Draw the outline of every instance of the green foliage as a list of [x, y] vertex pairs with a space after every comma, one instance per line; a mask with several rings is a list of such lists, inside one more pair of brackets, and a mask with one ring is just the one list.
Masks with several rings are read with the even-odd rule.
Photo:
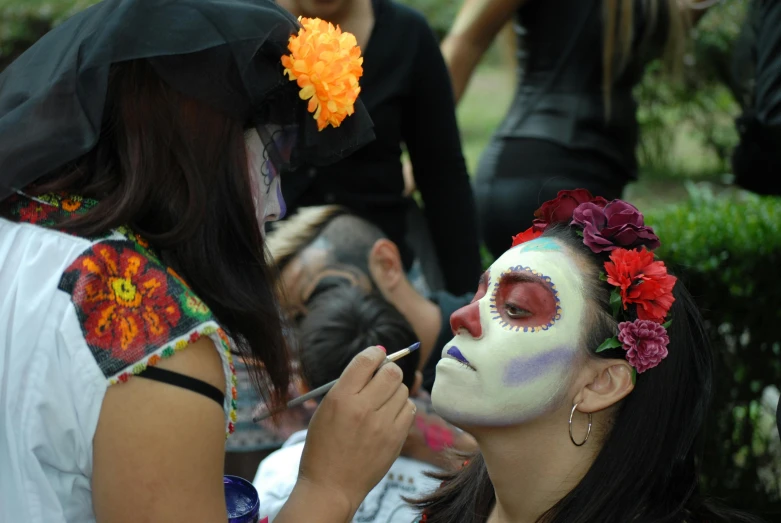
[[97, 0], [0, 0], [0, 71], [29, 46], [55, 26], [77, 12], [97, 2]]
[[781, 199], [759, 197], [738, 193], [729, 198], [716, 198], [709, 191], [692, 190], [692, 199], [686, 203], [647, 213], [646, 220], [663, 240], [663, 245], [657, 252], [682, 279], [696, 300], [705, 317], [712, 342], [722, 361], [718, 373], [715, 407], [709, 428], [703, 474], [708, 493], [730, 500], [732, 504], [755, 510], [777, 511], [781, 508], [778, 455], [773, 456], [769, 427], [761, 420], [761, 394], [766, 387], [781, 384], [781, 277]]
[[710, 9], [693, 31], [691, 50], [684, 58], [683, 68], [679, 77], [673, 78], [663, 73], [660, 60], [653, 63], [647, 68], [645, 77], [634, 93], [639, 103], [638, 118], [641, 128], [638, 158], [641, 170], [646, 176], [687, 177], [699, 177], [730, 172], [729, 157], [738, 140], [734, 119], [740, 110], [728, 87], [731, 82], [731, 50], [739, 34], [746, 12], [747, 0], [735, 0], [722, 3]]

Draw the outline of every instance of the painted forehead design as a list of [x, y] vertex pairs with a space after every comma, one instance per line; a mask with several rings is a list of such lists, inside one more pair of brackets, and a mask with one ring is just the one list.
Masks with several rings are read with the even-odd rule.
[[[502, 272], [493, 284], [489, 301], [489, 307], [491, 319], [498, 322], [500, 326], [507, 330], [517, 332], [536, 332], [545, 331], [552, 327], [562, 316], [562, 310], [558, 291], [555, 284], [550, 277], [528, 267], [518, 265], [509, 268]], [[556, 306], [556, 311], [549, 323], [537, 326], [513, 326], [502, 318], [497, 306], [496, 301], [499, 288], [502, 281], [507, 276], [518, 273], [526, 273], [533, 276], [547, 286], [552, 291]]]

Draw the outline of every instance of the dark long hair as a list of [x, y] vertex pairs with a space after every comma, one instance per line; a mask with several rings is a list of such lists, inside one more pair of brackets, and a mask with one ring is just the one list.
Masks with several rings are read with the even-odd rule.
[[[704, 498], [699, 489], [698, 475], [701, 456], [701, 432], [712, 394], [714, 357], [696, 304], [679, 280], [674, 289], [675, 302], [670, 310], [673, 320], [669, 330], [669, 355], [660, 365], [638, 376], [635, 388], [619, 405], [610, 430], [594, 463], [578, 485], [539, 519], [540, 523], [652, 523], [662, 522], [689, 523], [727, 521], [759, 521], [749, 516], [719, 507]], [[462, 470], [435, 476], [445, 482], [439, 490], [416, 504], [428, 514], [427, 523], [482, 523], [486, 521], [495, 502], [494, 490], [482, 455], [469, 456], [469, 464]], [[608, 305], [609, 287], [597, 277], [607, 256], [593, 254], [571, 228], [556, 226], [544, 233], [565, 242], [585, 263], [586, 292], [595, 312], [587, 322], [586, 346], [592, 351], [605, 339], [615, 334], [615, 322], [605, 321], [610, 315]], [[592, 354], [596, 357], [624, 358], [623, 349]]]
[[144, 59], [112, 66], [100, 137], [97, 145], [88, 153], [27, 190], [33, 194], [62, 191], [98, 200], [99, 204], [83, 216], [59, 226], [77, 235], [93, 236], [125, 224], [144, 237], [167, 264], [179, 273], [207, 305], [237, 345], [240, 355], [257, 364], [250, 365], [256, 385], [267, 401], [284, 401], [289, 381], [289, 358], [274, 290], [274, 274], [265, 259], [265, 248], [251, 195], [244, 137], [245, 125], [199, 101], [182, 95], [164, 83]]

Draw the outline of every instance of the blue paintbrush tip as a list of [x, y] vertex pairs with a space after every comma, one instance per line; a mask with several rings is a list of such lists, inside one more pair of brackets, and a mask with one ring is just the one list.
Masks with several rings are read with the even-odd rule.
[[408, 348], [410, 352], [414, 352], [414, 351], [419, 349], [421, 344], [420, 342], [416, 342], [416, 343], [412, 345]]

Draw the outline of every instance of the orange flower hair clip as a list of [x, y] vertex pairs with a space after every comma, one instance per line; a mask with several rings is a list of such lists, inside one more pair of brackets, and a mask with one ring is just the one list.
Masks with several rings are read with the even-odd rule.
[[308, 100], [308, 111], [313, 113], [320, 132], [328, 126], [338, 127], [345, 118], [354, 113], [354, 104], [360, 92], [359, 79], [363, 73], [361, 52], [354, 35], [317, 18], [312, 19], [300, 17], [301, 28], [297, 34], [290, 37], [288, 47], [291, 55], [284, 55], [281, 59], [285, 74], [300, 87], [299, 97], [303, 100]]

